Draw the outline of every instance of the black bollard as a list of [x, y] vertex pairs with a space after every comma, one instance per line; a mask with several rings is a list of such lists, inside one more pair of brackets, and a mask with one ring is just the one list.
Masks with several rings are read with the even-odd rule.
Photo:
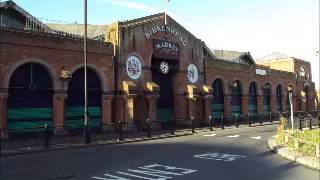
[[318, 112], [318, 128], [320, 128], [320, 112]]
[[44, 148], [49, 148], [49, 132], [48, 125], [46, 122], [44, 125]]
[[175, 133], [175, 123], [174, 118], [170, 118], [171, 120], [171, 124], [170, 122], [171, 126], [171, 135], [174, 135]]
[[210, 131], [213, 131], [213, 125], [212, 120], [212, 116], [209, 116], [209, 123]]
[[191, 117], [190, 120], [191, 118], [192, 128], [192, 133], [195, 133], [195, 126], [194, 117], [192, 115]]
[[236, 124], [236, 128], [240, 127], [239, 126], [239, 121], [238, 114], [236, 114], [235, 118]]
[[312, 129], [312, 121], [311, 114], [308, 114], [309, 118], [309, 128]]
[[251, 118], [249, 112], [248, 115], [248, 126], [251, 127]]
[[225, 116], [221, 115], [221, 122], [220, 120], [221, 125], [221, 129], [224, 129], [224, 117]]
[[299, 129], [302, 130], [302, 116], [299, 116]]
[[118, 125], [119, 135], [118, 141], [123, 141], [123, 134], [122, 129], [122, 125], [121, 121], [118, 121]]
[[87, 123], [85, 124], [84, 125], [84, 140], [85, 144], [90, 144], [91, 143], [90, 136], [89, 128]]
[[151, 130], [150, 121], [148, 117], [146, 121], [147, 125], [147, 137], [150, 138], [151, 136]]
[[264, 114], [262, 118], [260, 116], [260, 125], [264, 124], [263, 123], [263, 122]]
[[273, 122], [272, 117], [272, 112], [269, 113], [269, 118], [271, 124]]

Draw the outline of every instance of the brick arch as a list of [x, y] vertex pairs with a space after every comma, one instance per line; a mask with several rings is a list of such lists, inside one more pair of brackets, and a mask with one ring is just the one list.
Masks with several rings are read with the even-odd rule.
[[259, 89], [261, 86], [259, 82], [260, 81], [255, 80], [257, 79], [253, 79], [251, 80], [250, 80], [247, 87], [246, 88], [247, 91], [246, 91], [249, 95], [249, 91], [251, 83], [256, 83], [257, 87], [256, 86], [257, 90], [256, 88], [257, 92], [257, 95], [261, 95], [258, 93], [260, 93]]
[[244, 81], [240, 78], [236, 78], [232, 79], [232, 80], [228, 82], [227, 89], [229, 94], [231, 94], [231, 86], [234, 81], [239, 81], [240, 83], [241, 95], [244, 95], [244, 92], [246, 92], [244, 89], [245, 85], [244, 87]]
[[[93, 70], [97, 75], [100, 81], [101, 85], [101, 89], [103, 93], [105, 93], [111, 91], [110, 87], [108, 87], [108, 80], [105, 74], [100, 70], [99, 69], [96, 65], [92, 64], [87, 64], [87, 67]], [[84, 63], [80, 63], [82, 64], [78, 64], [69, 70], [71, 75], [79, 69], [84, 67]], [[70, 79], [70, 77], [68, 80], [64, 82], [64, 90], [67, 92]]]
[[293, 95], [297, 95], [296, 88], [292, 83], [287, 83], [287, 85], [283, 87], [285, 87], [284, 91], [286, 94], [285, 95], [289, 94], [286, 92], [288, 92], [288, 88], [290, 85], [293, 89]]
[[226, 95], [228, 92], [227, 87], [227, 83], [226, 79], [221, 76], [216, 76], [212, 78], [210, 82], [210, 87], [212, 87], [214, 81], [218, 79], [221, 79], [223, 86], [224, 95]]
[[262, 83], [259, 89], [258, 89], [260, 92], [262, 96], [264, 91], [264, 86], [267, 84], [271, 85], [270, 86], [271, 91], [270, 92], [270, 96], [272, 96], [276, 94], [274, 93], [275, 91], [273, 84], [269, 81], [263, 81], [263, 85]]
[[10, 88], [9, 87], [10, 80], [13, 74], [17, 69], [23, 65], [31, 63], [34, 63], [42, 65], [48, 73], [52, 81], [52, 86], [54, 90], [55, 91], [61, 88], [58, 78], [57, 78], [55, 69], [52, 67], [47, 63], [40, 59], [34, 58], [27, 58], [29, 59], [24, 59], [16, 63], [12, 66], [11, 66], [7, 72], [4, 77], [3, 83], [1, 83], [2, 87], [6, 89]]
[[281, 91], [283, 96], [286, 88], [284, 85], [284, 83], [280, 82], [276, 83], [276, 86], [275, 86], [273, 94], [276, 95], [276, 91], [279, 85], [281, 85], [282, 89], [281, 87]]

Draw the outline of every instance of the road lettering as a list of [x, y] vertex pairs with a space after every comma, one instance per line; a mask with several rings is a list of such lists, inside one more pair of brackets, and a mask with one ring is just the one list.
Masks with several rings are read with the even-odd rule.
[[103, 174], [103, 176], [101, 177], [93, 176], [92, 179], [103, 180], [130, 180], [129, 178], [141, 179], [152, 180], [165, 180], [170, 179], [176, 176], [183, 176], [192, 173], [196, 172], [197, 170], [182, 168], [164, 165], [156, 164], [153, 164], [145, 166], [139, 167], [136, 169], [129, 169], [125, 171], [126, 172], [120, 171], [116, 172], [116, 175], [107, 174]]
[[206, 159], [211, 160], [222, 161], [231, 162], [229, 161], [234, 161], [241, 158], [245, 158], [247, 156], [237, 155], [226, 154], [218, 153], [214, 153], [208, 152], [204, 154], [194, 155], [195, 158]]

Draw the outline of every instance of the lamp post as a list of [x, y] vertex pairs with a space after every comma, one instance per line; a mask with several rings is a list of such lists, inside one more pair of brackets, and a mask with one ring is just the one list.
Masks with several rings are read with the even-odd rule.
[[87, 145], [88, 141], [88, 100], [87, 83], [87, 0], [84, 0], [84, 134], [85, 142]]
[[293, 90], [289, 85], [288, 89], [289, 97], [290, 108], [290, 112], [291, 126], [292, 132], [293, 130], [293, 104], [292, 100], [293, 94]]

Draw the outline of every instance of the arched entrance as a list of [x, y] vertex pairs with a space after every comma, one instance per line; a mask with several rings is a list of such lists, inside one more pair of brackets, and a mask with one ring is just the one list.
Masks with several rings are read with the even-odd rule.
[[152, 60], [152, 64], [151, 68], [152, 74], [152, 81], [158, 85], [160, 86], [160, 98], [158, 99], [157, 106], [157, 119], [160, 121], [164, 122], [169, 121], [171, 117], [172, 119], [174, 116], [174, 98], [173, 81], [172, 79], [174, 74], [176, 71], [177, 62], [175, 61], [170, 60], [160, 59], [153, 57]]
[[42, 130], [45, 124], [47, 123], [49, 127], [53, 127], [53, 113], [52, 109], [53, 105], [53, 94], [52, 81], [50, 76], [46, 69], [42, 65], [35, 63], [29, 63], [21, 66], [17, 68], [11, 77], [9, 85], [9, 94], [7, 108], [8, 128], [9, 132], [29, 132]]
[[270, 103], [271, 93], [271, 85], [268, 83], [266, 83], [263, 88], [263, 113], [270, 113], [271, 111]]
[[[80, 68], [72, 74], [68, 86], [68, 96], [66, 100], [66, 119], [63, 124], [68, 128], [79, 128], [83, 127], [84, 123], [84, 68]], [[88, 108], [89, 118], [88, 123], [90, 127], [101, 127], [102, 112], [101, 109], [101, 96], [102, 94], [100, 81], [96, 73], [92, 69], [88, 68], [87, 71], [87, 77], [88, 99]]]
[[224, 96], [223, 83], [221, 79], [215, 79], [212, 85], [213, 92], [213, 96], [211, 106], [212, 114], [211, 112], [212, 117], [220, 117], [224, 112]]
[[257, 83], [255, 82], [251, 82], [249, 88], [248, 105], [248, 113], [252, 116], [256, 116], [257, 114], [257, 94], [258, 96], [257, 89]]
[[279, 84], [276, 89], [276, 112], [281, 113], [282, 111], [282, 97], [283, 95], [282, 90], [282, 86]]
[[242, 86], [240, 81], [238, 80], [234, 81], [233, 81], [231, 85], [231, 114], [234, 115], [240, 115], [242, 111], [242, 105], [241, 107], [242, 101], [242, 97], [241, 93], [242, 91], [241, 86]]

